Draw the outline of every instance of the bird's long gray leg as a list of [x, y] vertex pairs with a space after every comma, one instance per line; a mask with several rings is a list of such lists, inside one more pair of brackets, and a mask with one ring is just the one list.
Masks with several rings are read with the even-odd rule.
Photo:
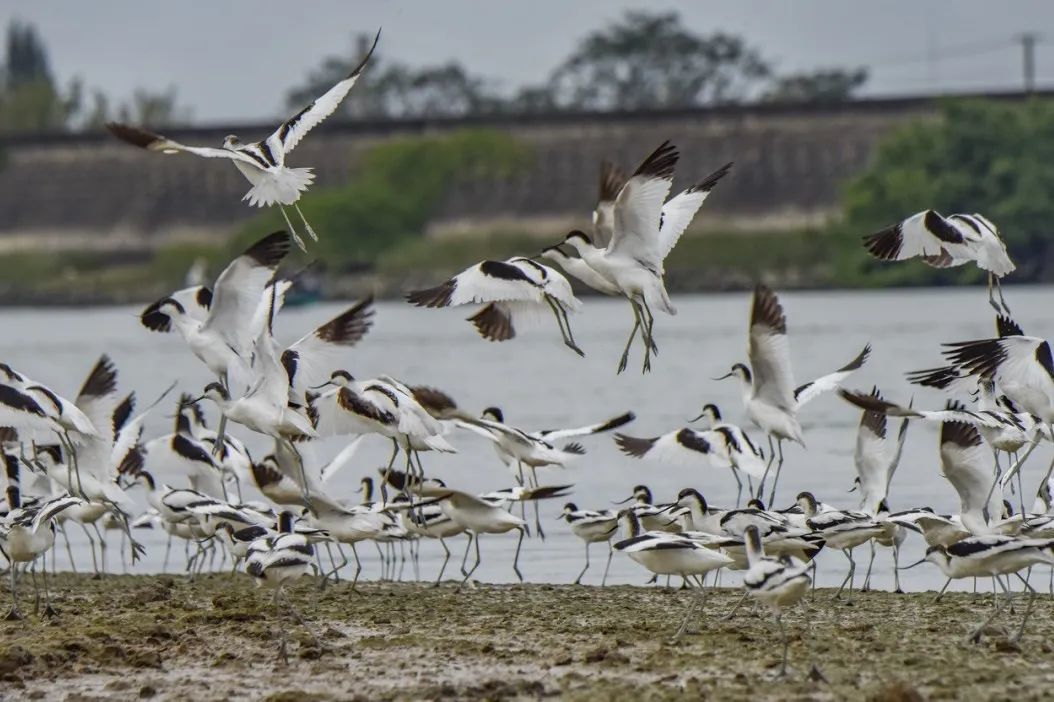
[[302, 238], [300, 237], [289, 218], [285, 209], [281, 204], [277, 204], [278, 208], [279, 208], [286, 223], [290, 233], [298, 247], [305, 252], [307, 251], [306, 246]]
[[566, 318], [563, 315], [558, 302], [554, 300], [550, 295], [544, 293], [544, 298], [556, 318], [558, 325], [564, 344], [583, 357], [585, 355], [581, 348], [576, 345], [571, 334], [569, 324], [565, 330], [564, 322]]
[[1032, 610], [1035, 598], [1037, 594], [1036, 590], [1032, 587], [1026, 579], [1021, 577], [1020, 574], [1015, 574], [1023, 583], [1025, 587], [1029, 592], [1029, 597], [1025, 613], [1019, 628], [1015, 635], [1009, 640], [1013, 643], [1017, 643], [1021, 638]]
[[[102, 575], [96, 557], [94, 540], [86, 524], [83, 523], [79, 523], [88, 540], [92, 563], [93, 571], [96, 576]], [[72, 553], [70, 557], [72, 558]]]
[[[464, 586], [479, 566], [481, 561], [480, 546], [480, 534], [474, 534], [476, 559], [473, 565], [466, 574], [460, 585], [460, 588]], [[521, 532], [521, 538], [523, 533]]]
[[439, 538], [439, 542], [444, 550], [445, 556], [440, 570], [434, 584], [435, 588], [440, 586], [445, 569], [451, 556], [451, 553], [443, 538]]
[[18, 606], [17, 591], [17, 563], [11, 560], [9, 569], [10, 579], [10, 588], [12, 599], [12, 605], [11, 609], [5, 618], [10, 621], [21, 620], [24, 618]]
[[[613, 554], [613, 547], [610, 541], [608, 541], [609, 553], [606, 564], [604, 572], [602, 579], [602, 587], [606, 585], [606, 579], [608, 575], [609, 570]], [[1054, 578], [1054, 569], [1052, 569], [1052, 578]]]
[[740, 599], [729, 613], [720, 618], [722, 621], [726, 621], [732, 619], [738, 610], [746, 600], [749, 596], [749, 592], [744, 591]]
[[75, 574], [78, 572], [73, 555], [70, 540], [66, 528], [66, 523], [59, 524], [59, 527], [63, 536], [66, 550], [72, 572]]
[[[45, 607], [42, 613], [44, 617], [51, 617], [57, 614], [50, 601], [50, 594], [48, 582], [46, 553], [41, 553], [42, 567], [42, 572], [44, 592]], [[54, 567], [54, 558], [53, 560], [53, 569]]]
[[1001, 284], [1001, 279], [995, 276], [995, 287], [1001, 304], [1007, 316], [1012, 316], [1011, 311], [1005, 300]]
[[305, 229], [308, 235], [316, 242], [318, 241], [318, 237], [313, 229], [306, 219], [299, 207], [298, 203], [294, 201], [293, 205], [301, 219], [304, 225]]
[[777, 438], [776, 443], [778, 454], [778, 459], [776, 465], [776, 470], [769, 498], [769, 504], [770, 508], [774, 505], [776, 490], [784, 458], [782, 451], [782, 438]]
[[634, 313], [635, 321], [621, 357], [617, 369], [617, 373], [622, 373], [626, 368], [628, 361], [628, 355], [637, 332], [641, 327], [640, 313], [635, 303], [631, 299], [630, 303]]
[[862, 592], [866, 592], [870, 590], [870, 580], [872, 571], [873, 563], [875, 559], [876, 549], [874, 540], [869, 541], [870, 549], [870, 557], [863, 584], [861, 590]]
[[513, 569], [519, 580], [522, 584], [524, 578], [518, 567], [518, 562], [524, 538], [526, 534], [526, 530], [522, 528], [519, 530], [520, 534], [514, 557]]
[[991, 307], [995, 310], [997, 314], [1001, 314], [1004, 312], [996, 302], [994, 295], [994, 284], [995, 276], [991, 273], [989, 273], [987, 283], [988, 300]]
[[[221, 414], [212, 453], [214, 457], [219, 456], [224, 446], [224, 440], [227, 422], [227, 416], [221, 412]], [[228, 377], [228, 373], [224, 372], [220, 377], [220, 381], [224, 389], [229, 395], [230, 391]]]
[[774, 446], [774, 441], [772, 433], [767, 435], [769, 453], [769, 457], [766, 463], [766, 467], [762, 477], [759, 482], [756, 495], [753, 496], [760, 500], [764, 493], [764, 488], [767, 478], [772, 466], [776, 459], [776, 452]]
[[474, 538], [473, 533], [466, 531], [468, 539], [460, 568], [460, 570], [463, 576], [467, 576], [468, 572], [466, 568], [468, 555], [471, 549]]
[[900, 545], [894, 540], [893, 551], [894, 569], [895, 593], [899, 594], [903, 594], [904, 592], [900, 585], [899, 576], [899, 555]]
[[645, 346], [644, 359], [642, 369], [642, 373], [651, 371], [651, 357], [652, 353], [658, 353], [652, 334], [652, 326], [653, 318], [646, 301], [642, 303], [643, 310], [642, 318], [649, 321], [644, 322], [646, 333], [644, 337], [645, 341]]
[[586, 541], [585, 544], [585, 564], [582, 570], [572, 583], [577, 585], [581, 584], [581, 580], [587, 571], [590, 565], [590, 560], [589, 556], [590, 548], [590, 542]]
[[934, 603], [939, 602], [943, 595], [949, 586], [952, 578], [948, 577], [945, 582], [941, 589], [935, 597], [933, 601]]
[[107, 546], [104, 535], [103, 535], [98, 526], [97, 522], [92, 522], [91, 526], [99, 541], [100, 561], [100, 568], [103, 575], [107, 572], [107, 560], [106, 558]]

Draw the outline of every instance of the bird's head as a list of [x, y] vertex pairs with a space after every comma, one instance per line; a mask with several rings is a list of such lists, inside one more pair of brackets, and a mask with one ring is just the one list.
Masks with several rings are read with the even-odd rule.
[[707, 504], [705, 499], [699, 491], [694, 488], [685, 488], [678, 493], [676, 505], [689, 508], [696, 506], [700, 507], [705, 512], [707, 509]]
[[339, 369], [332, 372], [329, 380], [320, 387], [323, 387], [329, 385], [340, 387], [347, 387], [355, 380], [351, 373], [346, 370]]
[[570, 519], [572, 513], [578, 509], [575, 503], [569, 502], [563, 506], [561, 514], [556, 519]]
[[625, 535], [629, 538], [637, 537], [641, 532], [641, 528], [638, 516], [632, 509], [624, 509], [618, 512], [617, 518], [619, 526]]
[[222, 384], [218, 382], [212, 382], [205, 386], [202, 395], [192, 402], [197, 403], [204, 399], [210, 399], [217, 403], [228, 402], [230, 399], [230, 394]]
[[729, 372], [713, 380], [723, 380], [729, 378], [736, 378], [745, 383], [749, 384], [752, 380], [752, 375], [750, 370], [744, 363], [735, 363], [731, 368]]
[[242, 143], [236, 135], [230, 134], [224, 137], [223, 143], [223, 147], [227, 149], [234, 149], [240, 146]]
[[500, 423], [504, 423], [504, 416], [502, 410], [497, 407], [488, 407], [482, 412], [481, 417], [486, 420], [494, 421]]
[[710, 403], [703, 406], [701, 414], [688, 421], [693, 422], [704, 420], [709, 425], [715, 424], [721, 421], [721, 414], [719, 408], [714, 404]]
[[802, 510], [806, 517], [812, 517], [817, 513], [818, 507], [815, 496], [811, 492], [805, 491], [798, 494], [796, 498], [796, 503]]
[[569, 245], [581, 254], [583, 250], [593, 246], [592, 242], [589, 236], [580, 230], [573, 230], [566, 235], [563, 242]]

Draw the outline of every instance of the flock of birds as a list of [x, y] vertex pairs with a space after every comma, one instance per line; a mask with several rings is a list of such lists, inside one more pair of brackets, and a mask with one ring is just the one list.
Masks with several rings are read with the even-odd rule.
[[[481, 561], [480, 536], [516, 532], [515, 574], [523, 539], [532, 535], [525, 508], [533, 504], [535, 535], [544, 538], [537, 503], [569, 495], [573, 486], [540, 484], [537, 470], [568, 467], [585, 452], [586, 437], [622, 429], [635, 418], [631, 412], [582, 427], [530, 432], [507, 423], [499, 407], [468, 413], [446, 392], [384, 376], [359, 380], [346, 369], [347, 351], [365, 337], [373, 321], [372, 299], [361, 301], [286, 347], [276, 341], [275, 328], [290, 283], [278, 271], [293, 244], [307, 246], [286, 214], [314, 179], [309, 168], [287, 168], [284, 157], [342, 101], [369, 60], [369, 54], [351, 74], [260, 142], [245, 144], [229, 136], [221, 148], [191, 147], [129, 125], [109, 125], [119, 138], [150, 150], [230, 159], [253, 185], [246, 197], [254, 206], [279, 205], [290, 229], [263, 237], [228, 264], [212, 285], [180, 289], [151, 304], [139, 316], [146, 330], [177, 335], [215, 378], [199, 392], [180, 396], [171, 433], [146, 439], [145, 420], [173, 388], [136, 415], [136, 396], [119, 392], [117, 368], [107, 356], [100, 358], [73, 399], [0, 363], [0, 441], [6, 470], [8, 510], [0, 522], [0, 547], [9, 564], [13, 618], [21, 618], [16, 587], [20, 569], [35, 574], [38, 563], [44, 574], [44, 615], [53, 614], [46, 576], [58, 533], [78, 524], [105, 562], [105, 530], [120, 531], [122, 555], [141, 556], [135, 529], [153, 527], [184, 543], [191, 574], [229, 559], [309, 626], [284, 595], [286, 583], [313, 574], [324, 587], [355, 560], [353, 587], [363, 569], [356, 546], [371, 540], [382, 557], [384, 577], [395, 577], [396, 552], [416, 554], [421, 539], [437, 539], [447, 554], [434, 583], [439, 586], [452, 554], [445, 540], [465, 534], [461, 585], [468, 584]], [[793, 381], [786, 314], [775, 292], [758, 284], [751, 300], [746, 363], [735, 363], [725, 376], [741, 383], [744, 413], [767, 447], [708, 403], [689, 425], [652, 438], [614, 433], [620, 450], [641, 460], [730, 472], [748, 505], [718, 509], [691, 486], [662, 504], [641, 484], [619, 511], [564, 505], [560, 516], [585, 546], [585, 565], [573, 582], [580, 583], [590, 566], [590, 544], [608, 543], [607, 567], [618, 550], [657, 576], [678, 576], [702, 596], [705, 577], [722, 570], [740, 570], [745, 592], [771, 609], [780, 628], [785, 670], [788, 646], [780, 614], [810, 591], [817, 555], [823, 548], [842, 550], [849, 564], [839, 594], [855, 585], [854, 548], [870, 543], [871, 555], [863, 587], [869, 587], [876, 545], [893, 549], [895, 588], [900, 592], [897, 556], [909, 532], [920, 534], [928, 546], [925, 558], [949, 578], [988, 577], [1007, 595], [969, 636], [975, 640], [1014, 598], [1009, 578], [1020, 580], [1030, 599], [1015, 640], [1024, 630], [1036, 592], [1024, 572], [1038, 564], [1054, 566], [1053, 462], [1039, 483], [1034, 505], [1026, 505], [1021, 467], [1039, 443], [1054, 436], [1054, 361], [1047, 341], [1025, 335], [1011, 317], [998, 280], [1015, 269], [994, 225], [978, 214], [943, 216], [930, 209], [865, 238], [867, 250], [885, 261], [919, 258], [939, 268], [972, 262], [989, 273], [989, 301], [999, 314], [996, 337], [946, 345], [947, 365], [909, 374], [911, 382], [945, 390], [952, 398], [945, 409], [925, 410], [847, 387], [847, 380], [868, 361], [869, 345], [839, 369], [801, 386]], [[511, 341], [522, 327], [553, 317], [565, 345], [582, 356], [569, 319], [583, 307], [564, 272], [598, 293], [627, 299], [634, 322], [617, 370], [622, 373], [639, 334], [645, 372], [658, 352], [654, 311], [676, 314], [663, 280], [665, 260], [714, 188], [731, 171], [728, 163], [670, 198], [679, 152], [668, 142], [657, 147], [629, 176], [605, 163], [591, 236], [578, 230], [536, 255], [481, 262], [433, 288], [408, 293], [408, 302], [425, 307], [478, 306], [469, 320], [488, 341]], [[812, 398], [833, 391], [861, 409], [855, 454], [860, 507], [840, 510], [803, 491], [789, 509], [774, 510], [785, 441], [805, 444], [799, 414]], [[959, 514], [940, 514], [927, 507], [891, 512], [886, 498], [911, 420], [940, 423], [940, 468], [962, 501]], [[515, 487], [481, 495], [455, 488], [427, 473], [421, 454], [455, 451], [459, 439], [472, 435], [490, 443], [517, 480]], [[334, 494], [331, 479], [353, 462], [359, 442], [371, 434], [391, 441], [391, 457], [378, 476], [361, 480], [362, 500]], [[345, 437], [346, 447], [326, 464], [305, 460], [304, 446], [322, 437]], [[235, 434], [244, 430], [267, 437], [272, 451], [258, 461]], [[221, 415], [215, 431], [208, 426], [201, 405], [208, 399]], [[678, 638], [688, 626], [699, 599], [695, 598], [673, 637]], [[143, 490], [149, 510], [138, 514], [131, 494]], [[1019, 496], [1016, 512], [1005, 498], [1009, 489]], [[243, 497], [252, 485], [264, 500]], [[301, 213], [304, 233], [318, 238]]]

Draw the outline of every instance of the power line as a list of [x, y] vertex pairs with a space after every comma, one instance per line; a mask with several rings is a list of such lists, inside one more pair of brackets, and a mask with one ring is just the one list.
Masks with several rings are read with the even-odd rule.
[[934, 53], [895, 57], [863, 63], [873, 69], [877, 69], [922, 63], [937, 62], [949, 59], [972, 57], [1009, 49], [1013, 48], [1019, 43], [1020, 39], [1002, 39], [996, 41], [992, 40], [956, 45]]

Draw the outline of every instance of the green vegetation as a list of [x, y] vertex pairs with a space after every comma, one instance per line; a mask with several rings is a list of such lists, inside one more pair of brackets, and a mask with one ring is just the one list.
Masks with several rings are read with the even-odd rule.
[[[325, 234], [311, 248], [311, 256], [339, 268], [359, 268], [373, 263], [387, 251], [420, 238], [441, 200], [449, 183], [456, 180], [502, 178], [529, 164], [531, 151], [511, 136], [492, 130], [466, 130], [439, 137], [408, 137], [385, 142], [369, 150], [355, 169], [357, 176], [343, 187], [312, 190], [300, 203], [304, 214], [316, 229]], [[286, 226], [279, 211], [269, 210], [245, 227], [235, 239], [235, 248], [239, 248], [267, 233]]]
[[[879, 148], [871, 168], [847, 186], [844, 201], [844, 223], [835, 228], [849, 236], [875, 231], [917, 211], [932, 207], [943, 213], [980, 212], [996, 223], [1018, 267], [1014, 280], [1048, 280], [1054, 244], [1049, 231], [1054, 211], [1054, 117], [1054, 101], [1037, 98], [1024, 103], [971, 100], [945, 101], [938, 121], [916, 123], [896, 132]], [[857, 278], [879, 284], [945, 284], [981, 281], [983, 276], [973, 265], [939, 272], [918, 262], [893, 266], [864, 257], [847, 257], [849, 282]]]

